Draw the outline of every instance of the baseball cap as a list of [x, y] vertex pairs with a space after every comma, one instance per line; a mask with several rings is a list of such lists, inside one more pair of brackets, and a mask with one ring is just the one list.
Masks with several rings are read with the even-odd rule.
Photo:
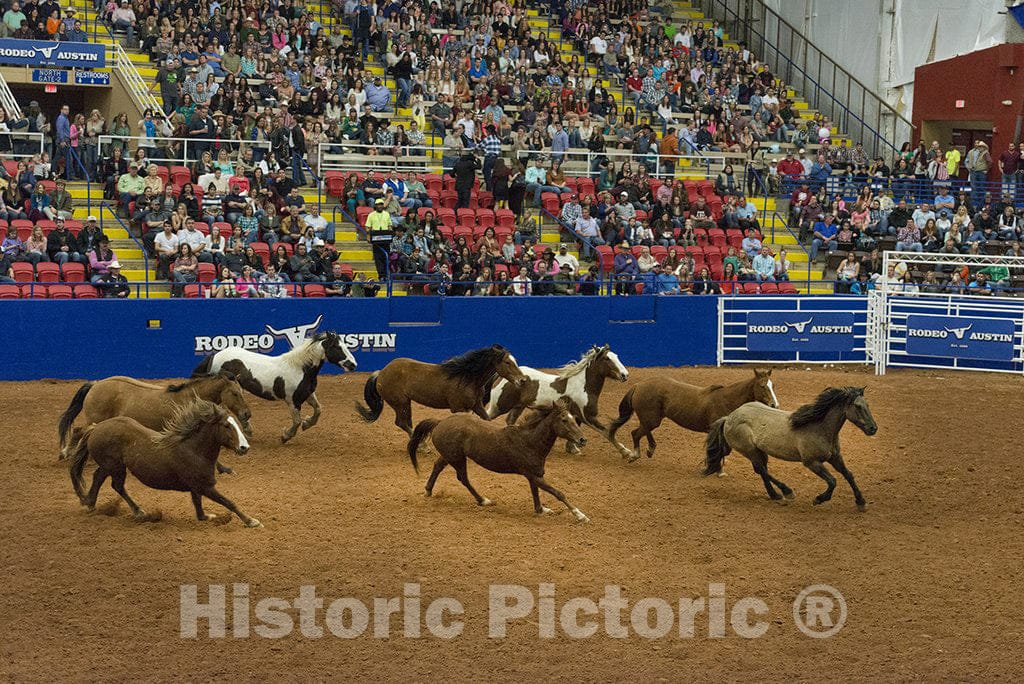
[[121, 266], [118, 261], [115, 260], [109, 264], [108, 265], [108, 269], [121, 268]]
[[375, 205], [382, 205], [384, 204], [384, 200], [381, 198], [377, 198], [375, 201]]

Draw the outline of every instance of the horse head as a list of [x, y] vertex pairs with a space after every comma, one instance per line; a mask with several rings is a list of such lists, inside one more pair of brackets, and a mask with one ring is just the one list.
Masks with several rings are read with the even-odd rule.
[[848, 404], [846, 410], [846, 416], [849, 421], [853, 423], [867, 435], [871, 436], [877, 433], [878, 428], [864, 396], [865, 387], [851, 388], [852, 398]]
[[563, 396], [552, 405], [551, 418], [554, 422], [554, 428], [557, 436], [565, 439], [572, 445], [581, 449], [586, 443], [586, 439], [575, 416], [572, 411], [572, 403], [569, 398]]
[[354, 357], [336, 332], [327, 332], [317, 336], [321, 343], [323, 348], [326, 360], [342, 368], [347, 371], [353, 371], [357, 368], [357, 363]]
[[231, 449], [240, 455], [246, 454], [250, 447], [241, 427], [233, 414], [221, 407], [217, 407], [207, 424], [216, 427], [216, 436], [220, 447]]
[[218, 403], [236, 416], [245, 434], [250, 436], [252, 432], [250, 421], [252, 413], [246, 401], [241, 387], [236, 377], [233, 373], [222, 371], [218, 376], [222, 382]]
[[493, 345], [492, 350], [500, 355], [497, 359], [495, 366], [495, 373], [517, 387], [524, 387], [528, 381], [527, 377], [520, 369], [514, 357], [510, 352], [500, 345]]
[[597, 351], [594, 361], [597, 365], [597, 368], [602, 376], [616, 379], [623, 383], [629, 380], [629, 371], [621, 362], [616, 354], [611, 350], [609, 345], [605, 344], [604, 346], [599, 348], [595, 346], [592, 348]]
[[776, 395], [771, 377], [772, 369], [754, 368], [753, 397], [753, 401], [762, 403], [772, 408], [779, 408], [779, 403]]

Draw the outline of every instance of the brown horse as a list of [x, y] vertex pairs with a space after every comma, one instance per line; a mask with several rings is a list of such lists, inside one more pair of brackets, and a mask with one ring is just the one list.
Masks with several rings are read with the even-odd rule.
[[152, 430], [162, 430], [175, 408], [199, 398], [221, 405], [237, 417], [245, 434], [251, 435], [250, 419], [251, 412], [244, 398], [241, 387], [230, 372], [192, 378], [186, 382], [165, 387], [122, 376], [114, 376], [95, 382], [87, 382], [79, 388], [59, 422], [58, 429], [62, 461], [65, 457], [69, 432], [78, 414], [82, 413], [87, 425], [118, 416], [130, 417]]
[[653, 457], [656, 446], [652, 433], [666, 417], [685, 429], [706, 433], [713, 423], [747, 402], [759, 402], [777, 409], [778, 403], [771, 378], [771, 369], [757, 368], [752, 378], [725, 386], [715, 385], [702, 388], [665, 377], [658, 377], [643, 381], [631, 388], [620, 402], [619, 415], [609, 427], [609, 439], [613, 440], [618, 429], [636, 412], [640, 425], [632, 431], [633, 451], [627, 460], [631, 463], [640, 457], [640, 437], [646, 436], [648, 444], [647, 457]]
[[411, 436], [413, 432], [411, 404], [415, 402], [433, 408], [448, 409], [456, 413], [472, 411], [485, 420], [490, 420], [485, 407], [491, 388], [499, 376], [518, 386], [524, 386], [528, 379], [519, 368], [514, 357], [500, 345], [489, 347], [471, 351], [440, 364], [429, 364], [406, 358], [392, 360], [380, 371], [372, 373], [364, 387], [365, 406], [356, 402], [356, 408], [361, 417], [368, 422], [375, 422], [382, 413], [385, 402], [396, 411], [395, 424]]
[[[71, 448], [70, 474], [73, 486], [82, 504], [93, 510], [100, 487], [109, 476], [112, 481], [112, 487], [130, 507], [137, 520], [150, 519], [127, 493], [124, 486], [127, 470], [144, 484], [155, 489], [190, 492], [197, 517], [201, 521], [213, 519], [214, 515], [204, 513], [202, 505], [203, 496], [223, 505], [238, 516], [248, 527], [260, 526], [259, 521], [249, 517], [216, 489], [215, 466], [221, 448], [229, 448], [240, 454], [246, 454], [249, 446], [236, 419], [224, 409], [209, 401], [199, 400], [176, 408], [163, 432], [156, 432], [127, 417], [115, 417], [86, 427]], [[89, 492], [83, 492], [82, 471], [90, 458], [98, 464]]]
[[452, 416], [441, 420], [427, 419], [417, 425], [408, 445], [408, 454], [418, 474], [417, 450], [423, 440], [430, 436], [439, 454], [425, 488], [426, 495], [431, 496], [436, 480], [446, 466], [451, 465], [455, 470], [458, 478], [481, 506], [492, 505], [491, 501], [481, 496], [469, 482], [467, 471], [467, 458], [493, 472], [523, 475], [529, 481], [536, 514], [552, 512], [541, 504], [538, 490], [543, 489], [563, 503], [580, 523], [589, 521], [586, 515], [570, 503], [561, 492], [546, 482], [544, 476], [546, 459], [558, 436], [580, 447], [587, 443], [570, 408], [570, 401], [563, 397], [550, 406], [536, 410], [522, 425], [499, 428], [480, 421], [470, 416]]

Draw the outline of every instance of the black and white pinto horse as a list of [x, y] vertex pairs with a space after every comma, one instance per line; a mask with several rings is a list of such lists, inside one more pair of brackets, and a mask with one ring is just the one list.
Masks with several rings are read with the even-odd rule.
[[[318, 374], [326, 360], [348, 371], [356, 370], [357, 362], [336, 332], [324, 332], [300, 342], [291, 350], [279, 356], [270, 356], [231, 346], [205, 358], [193, 372], [193, 376], [226, 371], [233, 373], [243, 389], [266, 400], [281, 400], [288, 404], [292, 413], [292, 425], [282, 433], [282, 443], [294, 437], [300, 425], [305, 430], [315, 425], [321, 414], [321, 406], [316, 396]], [[314, 411], [309, 417], [302, 419], [301, 408], [307, 402]]]
[[[529, 380], [523, 387], [517, 387], [503, 380], [492, 388], [487, 406], [488, 419], [492, 419], [507, 413], [506, 423], [512, 426], [526, 408], [549, 407], [563, 397], [569, 398], [571, 411], [580, 422], [600, 432], [622, 454], [630, 453], [626, 447], [608, 436], [608, 428], [598, 416], [599, 400], [606, 379], [611, 378], [624, 383], [629, 379], [629, 372], [607, 344], [602, 347], [593, 346], [579, 360], [565, 365], [555, 374], [550, 374], [525, 366], [519, 367]], [[578, 453], [579, 449], [567, 441], [566, 448], [569, 453]]]

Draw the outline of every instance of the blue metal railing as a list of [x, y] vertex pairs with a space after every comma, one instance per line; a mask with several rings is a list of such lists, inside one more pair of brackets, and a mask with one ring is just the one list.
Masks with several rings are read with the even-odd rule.
[[[547, 209], [541, 208], [542, 215], [546, 215], [559, 227], [560, 231], [564, 230], [573, 235], [575, 239], [587, 245], [593, 254], [601, 258], [597, 254], [597, 246], [591, 241], [584, 236], [580, 235], [575, 231], [575, 227], [570, 226], [564, 222], [558, 217], [549, 212]], [[539, 235], [542, 236], [542, 230], [539, 226]]]
[[149, 295], [150, 272], [148, 263], [149, 257], [146, 248], [132, 232], [129, 226], [125, 224], [117, 214], [116, 210], [108, 202], [104, 201], [100, 203], [100, 228], [102, 233], [103, 219], [103, 210], [106, 209], [117, 223], [121, 226], [136, 245], [143, 255], [144, 269], [146, 274], [145, 285], [145, 294], [147, 299]]

